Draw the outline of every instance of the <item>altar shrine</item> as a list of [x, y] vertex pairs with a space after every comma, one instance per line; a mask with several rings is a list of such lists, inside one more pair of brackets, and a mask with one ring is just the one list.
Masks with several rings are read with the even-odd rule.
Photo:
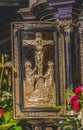
[[[32, 126], [32, 130], [61, 130], [64, 128], [56, 127], [53, 122], [55, 121], [56, 123], [62, 119], [65, 114], [71, 115], [71, 111], [68, 111], [67, 107], [66, 96], [66, 92], [68, 87], [75, 89], [76, 86], [83, 85], [83, 28], [83, 14], [82, 7], [83, 9], [82, 0], [29, 0], [29, 7], [21, 8], [17, 11], [22, 18], [21, 20], [11, 23], [11, 39], [12, 39], [11, 43], [12, 49], [11, 48], [12, 56], [12, 64], [13, 72], [12, 70], [13, 86], [13, 109], [14, 113], [13, 115], [15, 119], [29, 119]], [[72, 116], [74, 116], [73, 112]]]

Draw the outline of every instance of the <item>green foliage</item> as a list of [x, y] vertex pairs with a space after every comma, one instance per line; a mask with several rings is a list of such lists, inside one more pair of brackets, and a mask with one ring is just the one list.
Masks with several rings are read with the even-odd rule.
[[66, 95], [67, 106], [67, 110], [70, 110], [71, 109], [71, 105], [69, 103], [70, 97], [73, 95], [75, 95], [74, 91], [72, 91], [74, 90], [69, 87], [67, 90]]
[[[13, 116], [12, 111], [13, 110], [9, 111], [5, 112], [5, 113], [2, 118], [2, 123], [1, 121], [0, 129], [5, 130], [11, 130], [13, 128], [16, 130], [17, 128], [20, 130], [22, 130], [22, 128], [18, 126], [16, 126], [19, 121], [20, 120], [14, 120], [12, 114]], [[20, 128], [21, 129], [19, 129], [19, 128]]]
[[75, 120], [72, 120], [70, 116], [64, 116], [62, 121], [59, 122], [59, 125], [65, 129], [63, 130], [73, 130], [75, 127], [77, 130], [77, 125]]
[[64, 107], [62, 106], [56, 105], [58, 106], [54, 106], [55, 110], [58, 111], [62, 109]]
[[66, 97], [67, 103], [69, 103], [70, 97], [70, 96], [75, 95], [74, 91], [72, 90], [74, 89], [68, 88], [67, 90]]
[[[71, 113], [72, 109], [74, 113], [74, 111], [76, 112], [72, 115], [63, 115], [61, 119], [56, 124], [56, 120], [54, 123], [57, 127], [60, 127], [64, 129], [62, 130], [83, 130], [83, 86], [79, 86], [75, 91], [75, 92], [70, 88], [67, 89], [66, 97], [67, 103], [67, 111], [70, 111]], [[70, 106], [72, 105], [74, 105], [70, 103], [71, 96], [72, 97], [73, 97], [76, 96], [78, 97], [74, 100], [73, 100], [75, 104], [76, 102], [74, 101], [78, 100], [79, 100], [79, 101], [76, 105], [76, 108]], [[78, 109], [77, 109], [76, 109], [79, 104], [78, 103], [80, 103], [80, 108], [78, 112]], [[78, 94], [80, 95], [75, 95]], [[75, 111], [77, 110], [77, 112]], [[59, 106], [58, 107], [59, 109]], [[56, 108], [57, 110], [57, 107]]]
[[12, 105], [13, 107], [12, 100], [12, 94], [8, 92], [4, 92], [1, 99], [0, 105], [0, 109], [2, 109], [6, 112], [4, 114], [0, 116], [0, 130], [22, 130], [22, 127], [17, 125], [18, 124], [20, 120], [17, 120], [13, 119], [13, 110]]
[[[0, 58], [0, 130], [22, 130], [22, 127], [18, 125], [18, 124], [20, 120], [17, 120], [13, 119], [13, 109], [12, 105], [13, 106], [12, 91], [11, 92], [12, 88], [12, 73], [11, 75], [12, 71], [11, 66], [11, 62], [9, 62], [9, 57], [10, 59], [9, 55], [2, 55]], [[9, 64], [9, 68], [8, 66]]]

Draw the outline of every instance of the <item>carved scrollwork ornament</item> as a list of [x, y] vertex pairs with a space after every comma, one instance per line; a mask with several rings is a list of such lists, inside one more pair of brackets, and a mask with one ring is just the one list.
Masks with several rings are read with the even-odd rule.
[[64, 29], [64, 31], [70, 33], [71, 31], [71, 27], [69, 26], [65, 26]]
[[76, 26], [75, 21], [69, 20], [63, 20], [59, 21], [59, 27], [63, 28], [62, 27], [64, 28], [64, 31], [69, 33], [73, 31], [74, 27]]
[[42, 130], [42, 128], [37, 126], [36, 125], [35, 130]]
[[65, 42], [68, 44], [70, 41], [70, 36], [66, 36], [65, 38]]
[[83, 37], [83, 29], [80, 29], [79, 27], [79, 31], [80, 37]]
[[80, 37], [83, 37], [83, 20], [82, 22], [81, 20], [77, 22], [77, 26], [79, 29], [79, 33]]
[[16, 29], [15, 27], [14, 32], [13, 34], [14, 36], [16, 38], [17, 27]]
[[64, 26], [68, 26], [72, 25], [72, 20], [63, 20], [59, 21], [59, 26], [64, 27]]

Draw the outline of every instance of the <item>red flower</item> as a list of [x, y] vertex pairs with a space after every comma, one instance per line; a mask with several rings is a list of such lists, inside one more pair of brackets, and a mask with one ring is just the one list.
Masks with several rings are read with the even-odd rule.
[[4, 113], [5, 113], [3, 109], [0, 109], [0, 115], [4, 115]]
[[77, 100], [75, 101], [73, 106], [74, 110], [79, 111], [80, 111], [80, 104], [79, 99], [75, 99]]
[[72, 106], [77, 99], [78, 99], [77, 96], [71, 96], [70, 99], [70, 103]]
[[76, 88], [75, 92], [77, 96], [80, 96], [80, 93], [81, 95], [83, 91], [83, 87], [79, 86], [80, 87]]
[[7, 70], [8, 72], [8, 68], [4, 68], [5, 73]]

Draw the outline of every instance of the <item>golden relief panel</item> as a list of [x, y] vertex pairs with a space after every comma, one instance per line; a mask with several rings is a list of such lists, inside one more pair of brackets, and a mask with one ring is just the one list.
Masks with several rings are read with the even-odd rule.
[[[64, 85], [65, 86], [66, 85], [62, 82], [65, 81], [64, 63], [64, 49], [63, 49], [63, 51], [59, 51], [59, 59], [60, 65], [62, 61], [62, 65], [58, 66], [56, 66], [56, 60], [55, 56], [57, 52], [55, 52], [55, 37], [54, 35], [56, 31], [56, 26], [52, 23], [37, 23], [26, 23], [22, 22], [24, 23], [16, 23], [12, 24], [12, 36], [13, 34], [12, 41], [12, 47], [13, 67], [15, 71], [16, 69], [15, 73], [13, 70], [13, 81], [14, 109], [14, 117], [17, 118], [56, 118], [56, 115], [62, 115], [63, 111], [62, 109], [58, 112], [56, 112], [55, 107], [57, 105], [56, 101], [58, 97], [56, 95], [56, 89], [60, 89], [61, 97], [61, 101], [62, 105], [65, 103], [64, 98], [64, 89], [56, 84], [56, 71], [57, 67], [59, 67], [59, 71], [61, 70], [60, 74], [64, 76], [61, 78], [60, 76], [60, 86]], [[60, 53], [61, 53], [63, 57], [61, 59]], [[62, 43], [62, 47], [65, 48], [64, 47]]]
[[[47, 65], [47, 68], [45, 72], [44, 71], [44, 53], [44, 48], [47, 48], [47, 50], [49, 45], [52, 49], [53, 48], [54, 42], [53, 40], [43, 40], [43, 39], [42, 35], [46, 33], [46, 32], [42, 34], [43, 33], [37, 32], [35, 34], [35, 39], [33, 40], [24, 40], [22, 41], [23, 45], [26, 49], [27, 46], [27, 51], [31, 45], [31, 50], [34, 46], [34, 57], [28, 53], [29, 57], [29, 58], [27, 58], [24, 64], [25, 68], [25, 76], [26, 76], [24, 80], [23, 79], [24, 101], [24, 108], [37, 108], [39, 105], [39, 108], [51, 108], [56, 105], [55, 94], [55, 89], [54, 72], [54, 62], [53, 55], [51, 58], [50, 56], [48, 60], [45, 64]], [[31, 61], [30, 56], [31, 58], [33, 57], [33, 59], [32, 61]], [[34, 60], [34, 63], [32, 63], [33, 60]]]

